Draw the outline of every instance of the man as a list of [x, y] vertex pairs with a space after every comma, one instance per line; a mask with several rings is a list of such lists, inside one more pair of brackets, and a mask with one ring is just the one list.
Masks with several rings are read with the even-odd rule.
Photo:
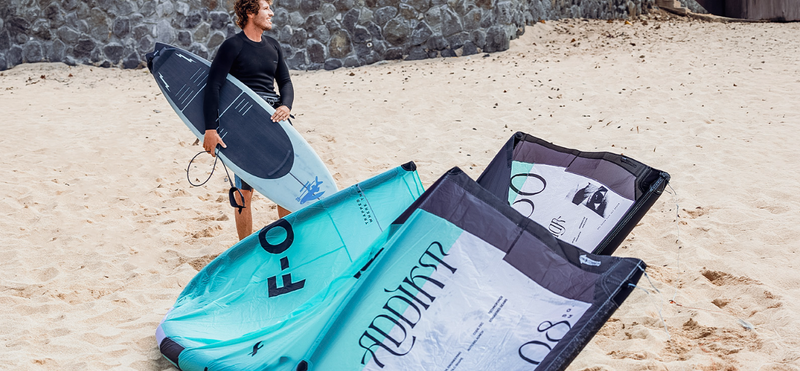
[[[214, 157], [217, 145], [227, 148], [216, 130], [218, 115], [220, 90], [228, 74], [234, 76], [259, 95], [277, 110], [271, 118], [273, 122], [278, 122], [289, 118], [294, 96], [293, 86], [279, 43], [273, 38], [263, 35], [263, 32], [273, 29], [271, 18], [274, 14], [271, 8], [273, 0], [236, 0], [234, 6], [238, 26], [243, 30], [221, 44], [211, 65], [204, 100], [205, 130], [203, 148]], [[241, 191], [241, 195], [236, 194], [236, 201], [245, 207], [235, 212], [236, 229], [240, 240], [252, 234], [252, 214], [250, 204], [253, 190], [251, 186], [244, 182], [236, 176], [236, 185]], [[278, 214], [280, 218], [289, 214], [288, 210], [278, 206]], [[278, 84], [280, 95], [275, 92], [274, 81]]]

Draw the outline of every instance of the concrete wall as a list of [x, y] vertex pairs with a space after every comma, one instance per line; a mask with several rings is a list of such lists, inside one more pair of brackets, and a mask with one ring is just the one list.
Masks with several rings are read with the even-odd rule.
[[[524, 26], [542, 19], [575, 18], [625, 18], [645, 13], [653, 6], [653, 0], [333, 0], [275, 0], [273, 22], [277, 27], [268, 34], [281, 42], [289, 67], [295, 69], [331, 69], [369, 64], [382, 60], [448, 57], [506, 50], [510, 40], [524, 32]], [[240, 30], [234, 24], [232, 0], [132, 0], [0, 0], [0, 71], [22, 63], [60, 62], [108, 67], [136, 68], [144, 65], [144, 57], [157, 41], [177, 45], [210, 60], [220, 43]]]

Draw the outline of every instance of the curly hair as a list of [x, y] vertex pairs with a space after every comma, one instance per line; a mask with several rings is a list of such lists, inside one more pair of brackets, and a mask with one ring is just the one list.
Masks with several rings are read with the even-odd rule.
[[[244, 29], [245, 26], [248, 20], [247, 14], [257, 14], [260, 9], [260, 0], [236, 0], [234, 4], [234, 11], [236, 15], [236, 22], [240, 29]], [[273, 0], [265, 0], [268, 4], [272, 5]]]

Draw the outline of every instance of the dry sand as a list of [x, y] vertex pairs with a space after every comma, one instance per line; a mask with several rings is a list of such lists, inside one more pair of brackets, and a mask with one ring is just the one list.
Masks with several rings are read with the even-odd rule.
[[[413, 159], [426, 187], [448, 169], [457, 165], [476, 178], [509, 136], [521, 130], [567, 147], [622, 153], [670, 173], [675, 194], [664, 194], [615, 254], [640, 258], [649, 264], [650, 283], [644, 278], [637, 289], [572, 364], [569, 370], [800, 370], [800, 243], [800, 191], [796, 152], [800, 136], [800, 24], [704, 24], [664, 18], [630, 23], [572, 20], [533, 25], [503, 53], [411, 62], [399, 61], [336, 71], [292, 72], [296, 89], [295, 124], [330, 167], [341, 187], [346, 186]], [[172, 366], [159, 356], [154, 330], [185, 284], [212, 258], [237, 241], [224, 177], [217, 172], [206, 187], [189, 187], [184, 175], [188, 160], [201, 149], [169, 106], [147, 72], [54, 64], [21, 65], [0, 74], [0, 109], [4, 123], [0, 164], [0, 369], [17, 370], [167, 370]], [[254, 214], [256, 229], [275, 219], [274, 204], [256, 195]], [[192, 177], [202, 178], [211, 161], [202, 160]]]

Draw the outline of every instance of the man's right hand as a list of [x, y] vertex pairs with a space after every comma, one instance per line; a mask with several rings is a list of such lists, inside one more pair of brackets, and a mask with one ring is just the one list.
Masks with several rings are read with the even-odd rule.
[[215, 157], [216, 156], [215, 149], [217, 145], [221, 145], [223, 148], [227, 148], [216, 130], [206, 130], [204, 136], [203, 146], [206, 152], [210, 154]]

